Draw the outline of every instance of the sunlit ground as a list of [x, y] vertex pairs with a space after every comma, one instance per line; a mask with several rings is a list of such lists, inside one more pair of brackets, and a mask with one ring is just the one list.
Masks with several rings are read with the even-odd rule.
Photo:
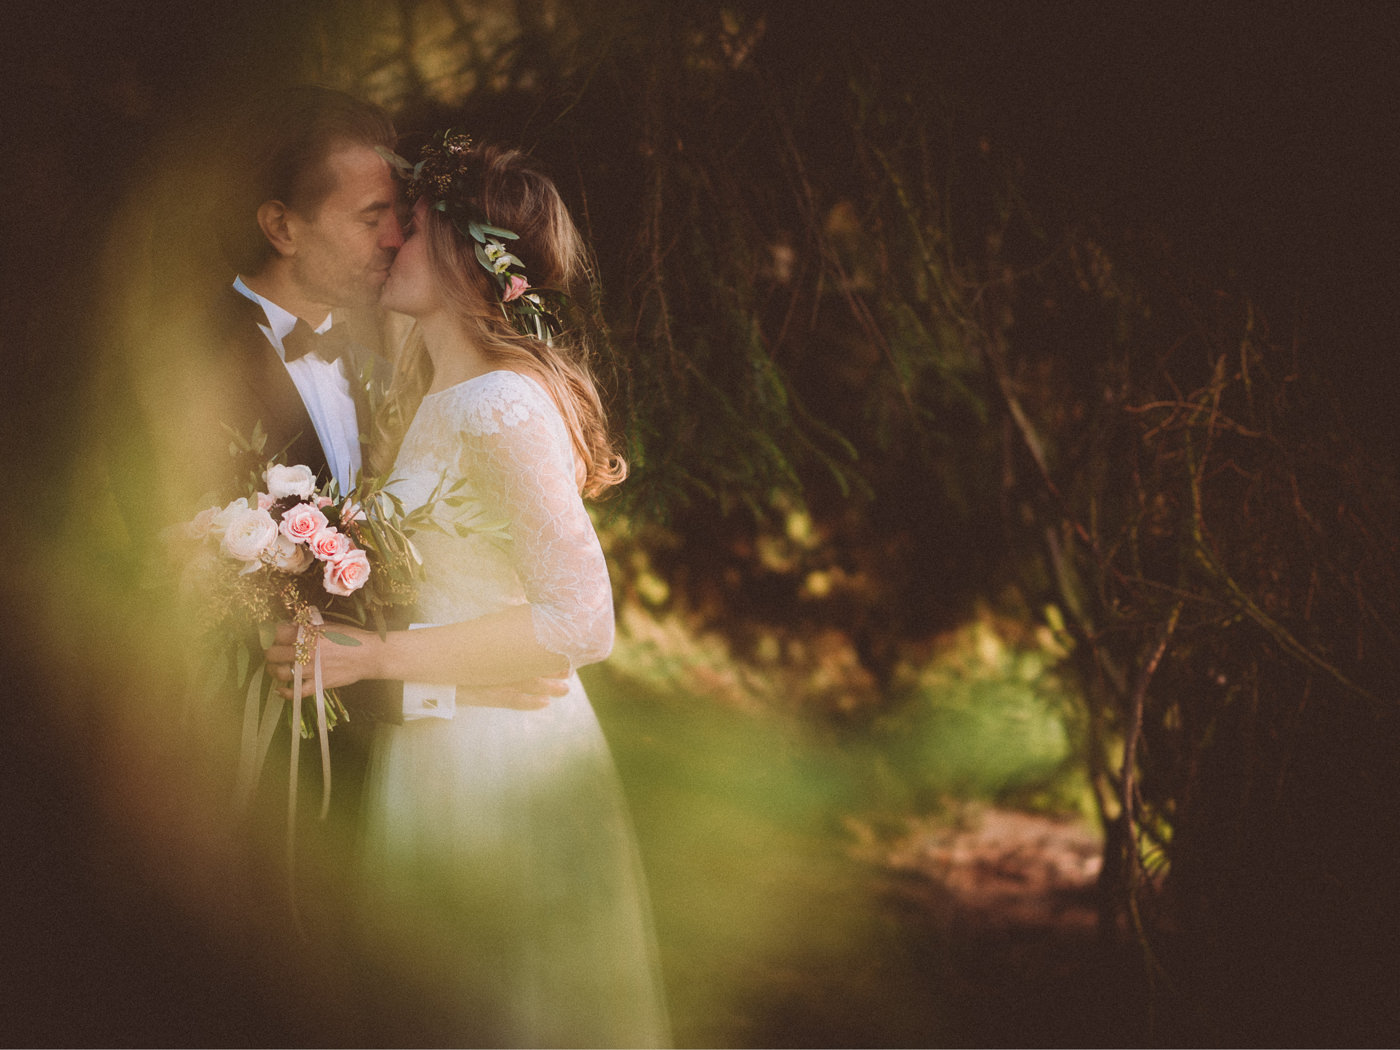
[[[973, 626], [923, 672], [890, 717], [869, 731], [820, 731], [781, 714], [720, 701], [697, 686], [696, 668], [718, 660], [716, 647], [674, 631], [622, 638], [613, 659], [585, 675], [626, 782], [650, 878], [677, 1043], [684, 1046], [964, 1045], [979, 1038], [1018, 1039], [1007, 1005], [1036, 1025], [1035, 1010], [1074, 1009], [1063, 997], [1066, 961], [1083, 952], [1058, 937], [1092, 937], [1092, 908], [1084, 893], [1097, 871], [1097, 832], [1083, 816], [1084, 782], [1072, 757], [1066, 710], [1047, 680], [1050, 655], [1008, 648], [983, 626]], [[1015, 971], [984, 972], [1004, 948]], [[1041, 981], [1032, 971], [1042, 964], [1054, 970]], [[1017, 989], [1020, 980], [1040, 981], [1036, 988]]]
[[[589, 684], [629, 790], [651, 886], [678, 1045], [857, 1045], [872, 1042], [871, 1023], [901, 1042], [938, 1042], [938, 995], [914, 983], [920, 971], [935, 966], [940, 945], [906, 943], [875, 902], [867, 868], [852, 859], [840, 816], [860, 810], [859, 789], [850, 766], [836, 748], [799, 738], [790, 727], [673, 692], [654, 692], [601, 670], [589, 676]], [[876, 1008], [881, 1016], [851, 1016], [851, 1007]]]

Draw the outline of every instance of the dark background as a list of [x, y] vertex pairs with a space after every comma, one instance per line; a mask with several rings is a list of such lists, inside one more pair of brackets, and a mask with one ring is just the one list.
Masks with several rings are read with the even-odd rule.
[[[1394, 444], [1397, 394], [1394, 164], [1400, 127], [1392, 78], [1400, 42], [1400, 9], [1391, 4], [1146, 5], [1070, 2], [1033, 4], [773, 5], [765, 45], [794, 65], [825, 61], [843, 49], [871, 49], [892, 63], [928, 63], [979, 114], [990, 136], [1023, 160], [1026, 185], [1048, 220], [1160, 229], [1207, 274], [1245, 286], [1276, 316], [1298, 324], [1310, 367], [1331, 374], [1366, 440]], [[54, 527], [73, 509], [58, 479], [82, 430], [72, 408], [88, 362], [82, 335], [94, 279], [95, 244], [105, 214], [141, 179], [147, 151], [167, 117], [214, 91], [239, 90], [280, 65], [292, 43], [272, 5], [34, 4], [8, 19], [4, 46], [3, 279], [0, 283], [6, 508], [2, 539], [16, 559], [6, 567], [3, 805], [1, 969], [8, 998], [0, 1039], [16, 1044], [275, 1043], [311, 1020], [241, 1015], [238, 972], [201, 954], [198, 930], [135, 895], [112, 907], [122, 877], [101, 881], [91, 846], [98, 832], [88, 805], [83, 771], [62, 759], [43, 712], [46, 701], [74, 686], [63, 674], [66, 658], [103, 624], [78, 622], [64, 639], [36, 636], [32, 604], [42, 585], [21, 563], [32, 535]]]
[[[1397, 370], [1386, 343], [1400, 317], [1391, 288], [1397, 225], [1391, 180], [1400, 135], [1392, 85], [1393, 56], [1400, 43], [1400, 14], [1389, 4], [1124, 5], [1073, 0], [1057, 3], [765, 4], [769, 26], [762, 45], [774, 65], [837, 64], [853, 48], [880, 55], [882, 63], [932, 67], [1001, 147], [1023, 158], [1025, 183], [1046, 223], [1095, 219], [1113, 227], [1152, 225], [1164, 230], [1205, 270], [1238, 274], [1247, 289], [1325, 348], [1316, 365], [1335, 372], [1363, 413], [1383, 415], [1381, 399], [1397, 387]], [[50, 368], [77, 305], [100, 220], [140, 173], [156, 134], [173, 114], [198, 106], [209, 94], [245, 92], [296, 58], [298, 18], [269, 3], [186, 5], [171, 3], [31, 5], [12, 18], [5, 40], [4, 310], [8, 389], [43, 400], [55, 389]]]

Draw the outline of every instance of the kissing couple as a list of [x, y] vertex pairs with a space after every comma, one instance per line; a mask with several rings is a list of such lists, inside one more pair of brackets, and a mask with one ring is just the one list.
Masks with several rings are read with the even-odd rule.
[[[354, 733], [336, 732], [337, 805], [357, 830], [352, 900], [361, 960], [410, 976], [392, 1018], [371, 1019], [380, 1039], [417, 1045], [662, 1046], [670, 1042], [646, 887], [622, 786], [578, 669], [608, 656], [615, 634], [608, 566], [585, 504], [626, 477], [591, 369], [584, 326], [568, 324], [570, 298], [588, 302], [587, 248], [554, 182], [528, 154], [450, 129], [433, 134], [417, 155], [401, 159], [394, 124], [382, 110], [338, 91], [307, 86], [280, 95], [254, 114], [255, 147], [238, 159], [240, 204], [222, 241], [231, 272], [208, 312], [212, 330], [190, 443], [227, 444], [227, 432], [266, 434], [267, 445], [346, 493], [371, 469], [410, 511], [447, 485], [501, 529], [424, 531], [413, 537], [424, 571], [410, 619], [383, 633], [342, 626], [312, 639], [322, 685], [342, 696]], [[284, 696], [313, 690], [294, 624], [281, 624], [266, 642], [266, 670]], [[362, 773], [350, 750], [369, 728]], [[374, 345], [384, 331], [395, 332], [392, 354]]]

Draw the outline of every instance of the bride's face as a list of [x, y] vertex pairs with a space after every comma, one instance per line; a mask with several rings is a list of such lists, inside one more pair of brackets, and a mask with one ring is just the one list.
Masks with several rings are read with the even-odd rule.
[[429, 260], [425, 231], [427, 219], [427, 203], [420, 199], [413, 209], [411, 221], [405, 232], [405, 239], [395, 258], [382, 292], [380, 303], [385, 308], [417, 318], [431, 314], [445, 304]]

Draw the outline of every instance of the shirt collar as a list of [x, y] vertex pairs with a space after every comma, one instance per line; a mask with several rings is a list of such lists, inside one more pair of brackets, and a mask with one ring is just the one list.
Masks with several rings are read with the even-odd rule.
[[[237, 275], [233, 284], [234, 289], [243, 295], [261, 306], [268, 321], [266, 326], [279, 357], [284, 355], [282, 341], [295, 326], [298, 320], [295, 315], [255, 292], [247, 286], [241, 275]], [[333, 316], [329, 313], [320, 326], [314, 329], [317, 333], [323, 333], [329, 329], [333, 322]]]

